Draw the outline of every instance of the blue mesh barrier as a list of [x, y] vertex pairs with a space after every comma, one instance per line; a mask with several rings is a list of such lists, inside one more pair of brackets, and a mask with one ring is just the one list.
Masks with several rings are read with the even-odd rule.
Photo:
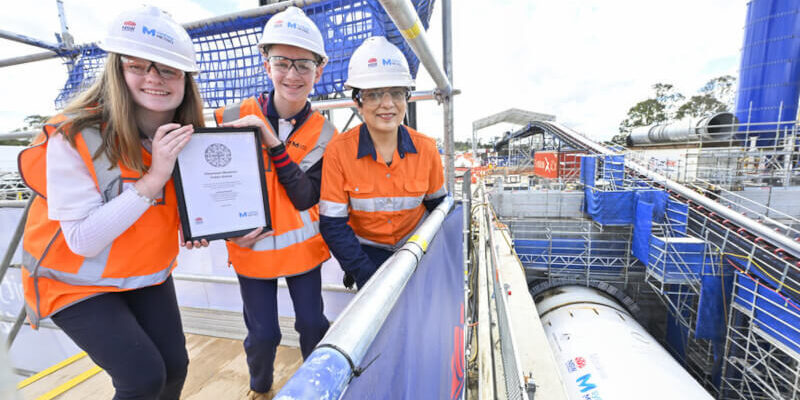
[[[266, 22], [273, 14], [236, 19], [194, 28], [188, 31], [193, 40], [201, 73], [196, 77], [206, 108], [214, 108], [233, 103], [272, 89], [272, 85], [263, 68], [263, 60], [256, 47]], [[347, 66], [352, 52], [367, 38], [373, 36], [385, 36], [404, 53], [411, 69], [412, 76], [416, 77], [420, 62], [377, 0], [329, 0], [303, 7], [306, 14], [316, 23], [323, 35], [326, 51], [330, 59], [319, 82], [314, 87], [313, 96], [324, 96], [342, 92], [347, 78]], [[87, 88], [103, 69], [106, 53], [95, 46], [91, 45], [60, 54], [70, 70], [67, 81], [55, 101], [57, 109], [63, 108], [73, 96]], [[433, 10], [434, 0], [411, 0], [426, 30]]]

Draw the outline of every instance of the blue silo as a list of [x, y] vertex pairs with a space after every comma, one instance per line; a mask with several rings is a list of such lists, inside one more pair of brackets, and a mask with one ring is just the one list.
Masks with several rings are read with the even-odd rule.
[[[739, 81], [736, 115], [741, 122], [760, 123], [782, 121], [793, 121], [797, 118], [800, 89], [800, 0], [751, 0], [748, 5]], [[775, 125], [755, 125], [750, 130], [770, 130], [759, 135], [759, 145], [770, 145], [774, 137]]]

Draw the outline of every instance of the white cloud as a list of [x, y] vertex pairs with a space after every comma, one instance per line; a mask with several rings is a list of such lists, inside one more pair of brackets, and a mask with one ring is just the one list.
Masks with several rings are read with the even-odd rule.
[[[650, 96], [652, 83], [661, 82], [673, 83], [685, 94], [693, 94], [709, 79], [727, 73], [736, 75], [746, 8], [745, 0], [677, 0], [668, 2], [607, 0], [519, 1], [486, 2], [463, 0], [456, 2], [453, 16], [454, 58], [454, 85], [463, 91], [456, 104], [456, 138], [462, 140], [471, 136], [471, 121], [513, 107], [551, 114], [578, 130], [599, 138], [608, 138], [617, 132], [618, 125], [633, 104]], [[441, 136], [441, 122], [423, 121], [420, 129], [436, 136]], [[437, 37], [442, 22], [437, 10], [432, 19], [432, 37]], [[503, 129], [488, 128], [483, 135], [490, 137], [501, 133]], [[442, 47], [438, 42], [432, 47], [438, 51]]]
[[[657, 82], [673, 83], [686, 95], [694, 94], [707, 80], [726, 73], [737, 75], [746, 7], [746, 0], [674, 0], [667, 2], [624, 0], [509, 0], [499, 1], [453, 0], [454, 84], [464, 93], [455, 99], [455, 133], [457, 141], [471, 137], [471, 121], [513, 107], [551, 114], [577, 130], [599, 138], [607, 138], [615, 134], [629, 107], [651, 95], [650, 86]], [[66, 79], [65, 68], [56, 60], [0, 69], [0, 112], [0, 133], [21, 126], [25, 115], [53, 113], [53, 100]], [[36, 0], [16, 4], [14, 10], [0, 15], [0, 25], [4, 29], [53, 42], [53, 33], [60, 30], [54, 0]], [[97, 40], [109, 19], [133, 3], [93, 0], [78, 2], [64, 2], [70, 29], [78, 43]], [[251, 7], [252, 0], [230, 0], [226, 2], [171, 0], [157, 3], [183, 22]], [[433, 102], [419, 103], [419, 129], [432, 136], [442, 137], [442, 108]], [[437, 2], [429, 33], [432, 51], [441, 59], [441, 3]], [[35, 48], [0, 40], [0, 52], [8, 57], [41, 51]], [[419, 89], [432, 89], [433, 82], [422, 72], [418, 78]], [[486, 129], [482, 137], [498, 136], [508, 126]]]

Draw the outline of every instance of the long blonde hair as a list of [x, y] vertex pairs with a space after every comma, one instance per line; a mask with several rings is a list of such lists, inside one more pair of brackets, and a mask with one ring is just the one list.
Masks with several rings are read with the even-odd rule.
[[[127, 86], [121, 67], [120, 55], [116, 53], [109, 53], [103, 73], [93, 85], [65, 107], [64, 113], [70, 117], [58, 128], [74, 148], [76, 134], [88, 127], [94, 127], [100, 130], [103, 141], [101, 146], [92, 158], [96, 158], [104, 152], [112, 165], [122, 162], [125, 166], [144, 174], [147, 169], [142, 159], [140, 134], [135, 118], [135, 104]], [[183, 100], [175, 112], [174, 122], [184, 125], [192, 124], [196, 127], [204, 126], [202, 102], [196, 83], [188, 72], [185, 76], [185, 91]]]

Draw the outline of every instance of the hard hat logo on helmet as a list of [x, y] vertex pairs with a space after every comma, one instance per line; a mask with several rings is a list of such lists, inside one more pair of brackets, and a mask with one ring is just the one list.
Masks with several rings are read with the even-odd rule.
[[109, 26], [106, 34], [99, 44], [100, 48], [109, 52], [142, 58], [159, 63], [188, 72], [197, 72], [199, 69], [195, 58], [194, 45], [191, 38], [183, 27], [173, 20], [170, 15], [156, 7], [145, 6], [138, 9], [124, 12], [117, 16]]
[[386, 87], [410, 87], [415, 85], [410, 73], [410, 69], [405, 57], [401, 51], [384, 37], [380, 36], [367, 38], [353, 53], [348, 66], [348, 78], [344, 86], [348, 88], [366, 89]]
[[323, 65], [327, 62], [328, 58], [324, 48], [323, 38], [321, 32], [311, 19], [299, 8], [295, 7], [289, 7], [285, 10], [276, 14], [269, 19], [264, 27], [263, 34], [258, 44], [259, 49], [265, 54], [269, 46], [279, 44], [292, 46], [301, 48], [309, 51], [320, 57]]
[[152, 36], [162, 40], [170, 44], [174, 44], [174, 38], [168, 34], [162, 31], [158, 31], [155, 29], [150, 29], [146, 26], [142, 25], [142, 34]]

